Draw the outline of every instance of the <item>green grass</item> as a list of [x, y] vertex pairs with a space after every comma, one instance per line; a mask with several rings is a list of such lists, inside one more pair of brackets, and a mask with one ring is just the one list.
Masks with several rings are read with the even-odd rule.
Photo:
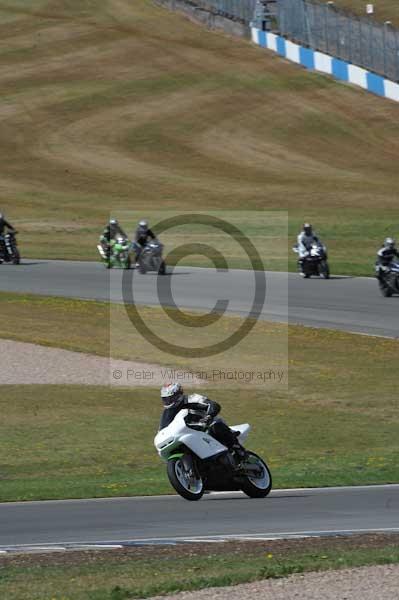
[[[378, 21], [383, 22], [388, 20], [391, 21], [394, 26], [399, 27], [399, 7], [396, 0], [377, 0], [379, 1], [374, 3], [374, 19]], [[337, 7], [346, 9], [361, 16], [366, 16], [366, 4], [361, 0], [334, 0]]]
[[[222, 403], [224, 416], [233, 424], [248, 420], [254, 427], [249, 446], [269, 459], [277, 487], [386, 483], [399, 481], [397, 454], [399, 450], [399, 428], [397, 386], [389, 357], [397, 356], [398, 341], [293, 326], [288, 329], [289, 386], [277, 385], [256, 387], [243, 384], [214, 384], [204, 388], [209, 395]], [[158, 459], [152, 444], [160, 413], [159, 390], [147, 388], [135, 390], [76, 386], [16, 386], [8, 386], [0, 401], [0, 475], [2, 482], [0, 496], [3, 500], [148, 494], [170, 492], [164, 467]], [[102, 303], [1, 294], [2, 316], [0, 336], [104, 355], [109, 355], [108, 305]], [[167, 356], [138, 337], [132, 338], [121, 320], [112, 349], [113, 355], [185, 367], [259, 367], [267, 357], [265, 339], [273, 340], [281, 345], [279, 359], [284, 360], [284, 329], [261, 321], [243, 344], [220, 357], [196, 360]], [[145, 309], [152, 325], [160, 324], [164, 335], [178, 336], [175, 326], [156, 309]], [[237, 319], [227, 318], [215, 326], [215, 334], [235, 325]], [[68, 319], [68, 328], [55, 327]]]
[[[231, 390], [223, 384], [214, 389], [210, 387], [209, 394], [222, 402], [226, 416], [231, 423], [247, 420], [255, 425], [251, 446], [270, 460], [277, 486], [331, 485], [398, 481], [396, 458], [399, 440], [396, 383], [388, 356], [396, 356], [398, 341], [290, 326], [288, 340], [290, 385], [256, 388], [234, 384]], [[2, 399], [0, 445], [1, 499], [6, 500], [158, 493], [170, 491], [163, 468], [155, 455], [152, 443], [160, 412], [157, 390], [125, 390], [65, 386], [9, 386]], [[0, 336], [30, 342], [108, 356], [111, 349], [113, 356], [195, 368], [232, 367], [249, 368], [263, 364], [269, 355], [266, 347], [280, 345], [280, 362], [287, 351], [284, 326], [259, 322], [245, 341], [222, 356], [211, 359], [193, 360], [166, 355], [127, 329], [123, 306], [113, 306], [113, 342], [110, 347], [109, 306], [105, 303], [2, 293], [0, 297], [2, 315]], [[144, 308], [145, 317], [168, 339], [177, 343], [181, 334], [161, 310]], [[213, 335], [235, 329], [237, 318], [226, 318], [213, 327]], [[68, 327], [58, 327], [67, 321]]]
[[[36, 343], [107, 356], [150, 363], [154, 363], [196, 371], [203, 371], [210, 375], [214, 369], [264, 370], [268, 368], [279, 369], [284, 372], [284, 384], [287, 384], [288, 338], [287, 324], [275, 324], [259, 321], [248, 335], [238, 344], [224, 351], [216, 357], [192, 358], [185, 356], [175, 356], [171, 353], [157, 349], [150, 341], [145, 340], [132, 324], [128, 317], [135, 321], [131, 306], [127, 310], [121, 305], [69, 299], [0, 293], [0, 299], [3, 321], [0, 325], [0, 337]], [[223, 317], [214, 324], [206, 327], [196, 328], [194, 337], [191, 329], [188, 336], [187, 326], [175, 323], [160, 309], [140, 307], [139, 314], [152, 331], [171, 344], [205, 347], [222, 341], [237, 331], [242, 323], [241, 317]], [[68, 327], [60, 327], [58, 324], [68, 322]]]
[[[149, 388], [132, 390], [76, 386], [8, 386], [1, 400], [0, 449], [1, 501], [120, 496], [172, 493], [163, 464], [159, 459], [153, 446], [153, 438], [158, 426], [161, 409], [158, 389]], [[235, 391], [210, 388], [208, 394], [223, 404], [223, 414], [230, 424], [248, 421], [254, 426], [247, 446], [266, 457], [270, 463], [276, 487], [293, 487], [349, 485], [398, 482], [397, 454], [399, 449], [399, 425], [396, 408], [380, 400], [365, 406], [356, 399], [339, 402], [334, 393], [322, 402], [316, 398], [291, 400], [270, 393], [267, 398], [261, 391], [241, 388]]]
[[198, 554], [186, 547], [185, 557], [172, 550], [165, 552], [163, 557], [141, 556], [137, 553], [88, 554], [75, 560], [71, 557], [65, 558], [40, 557], [40, 560], [9, 559], [2, 570], [0, 578], [0, 593], [8, 600], [87, 600], [123, 600], [129, 598], [145, 598], [160, 594], [171, 594], [181, 591], [224, 586], [265, 579], [277, 579], [295, 573], [357, 567], [378, 564], [397, 564], [399, 560], [399, 548], [387, 543], [385, 547], [369, 548], [353, 547], [345, 550], [345, 543], [337, 551], [331, 541], [331, 546], [319, 550], [315, 543], [315, 549], [302, 552], [295, 546], [283, 552], [275, 552], [273, 545], [256, 550], [252, 548], [246, 551], [244, 544], [240, 551], [232, 552], [228, 544], [224, 552], [208, 550], [208, 555]]
[[[172, 209], [289, 210], [290, 244], [303, 220], [311, 220], [330, 247], [334, 272], [368, 274], [375, 250], [387, 233], [397, 234], [391, 224], [398, 221], [397, 192], [397, 166], [399, 154], [399, 106], [316, 74], [308, 73], [246, 42], [206, 31], [179, 15], [158, 7], [148, 0], [42, 2], [38, 0], [13, 2], [0, 0], [0, 64], [2, 72], [0, 102], [0, 148], [3, 158], [0, 179], [0, 206], [20, 230], [21, 251], [27, 257], [95, 259], [97, 236], [109, 216], [132, 210], [145, 217], [148, 210]], [[283, 267], [265, 252], [269, 268]], [[295, 268], [293, 254], [289, 266]]]
[[[104, 302], [94, 302], [63, 298], [54, 298], [42, 296], [19, 294], [0, 292], [0, 299], [1, 313], [4, 317], [0, 329], [0, 338], [30, 342], [105, 356], [109, 356], [109, 317], [110, 305]], [[68, 327], [59, 327], [64, 323], [68, 323]]]

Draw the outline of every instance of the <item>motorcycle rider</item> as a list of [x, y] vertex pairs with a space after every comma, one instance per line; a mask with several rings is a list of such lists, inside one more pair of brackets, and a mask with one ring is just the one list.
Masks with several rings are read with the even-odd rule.
[[111, 242], [116, 239], [117, 235], [127, 239], [127, 235], [120, 225], [117, 219], [111, 218], [109, 222], [105, 227], [100, 237], [100, 244], [109, 260], [110, 256]]
[[301, 273], [304, 274], [303, 268], [305, 259], [309, 256], [311, 247], [313, 243], [320, 243], [318, 236], [316, 236], [310, 223], [304, 223], [302, 230], [297, 237], [297, 246], [299, 257], [299, 264], [301, 268]]
[[16, 232], [14, 228], [6, 219], [3, 213], [0, 212], [0, 264], [5, 261], [4, 260], [4, 255], [6, 250], [5, 248], [5, 244], [4, 237], [3, 237], [5, 229], [7, 228], [10, 233], [14, 233], [15, 234]]
[[209, 434], [222, 444], [225, 445], [239, 462], [246, 456], [246, 452], [237, 439], [237, 433], [230, 429], [226, 423], [220, 418], [216, 418], [221, 410], [221, 406], [216, 402], [211, 400], [203, 395], [195, 393], [188, 396], [184, 394], [181, 384], [176, 382], [164, 385], [161, 389], [161, 398], [164, 408], [161, 418], [159, 430], [168, 426], [173, 420], [179, 411], [187, 408], [189, 413], [186, 425], [203, 430], [207, 429]]
[[392, 262], [395, 258], [399, 258], [399, 252], [396, 247], [396, 243], [394, 239], [388, 236], [384, 241], [383, 245], [380, 249], [377, 254], [377, 259], [376, 263], [377, 271], [377, 277], [381, 280], [384, 271], [388, 271]]
[[136, 266], [139, 266], [138, 263], [140, 255], [143, 249], [147, 244], [150, 239], [155, 240], [156, 236], [149, 227], [149, 223], [145, 220], [141, 220], [138, 224], [137, 228], [135, 232], [135, 238], [133, 244], [134, 249], [136, 254]]

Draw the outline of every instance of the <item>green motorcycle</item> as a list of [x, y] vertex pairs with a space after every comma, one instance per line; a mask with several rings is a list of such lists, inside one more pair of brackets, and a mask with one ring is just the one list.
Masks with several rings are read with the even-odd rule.
[[111, 240], [109, 247], [109, 257], [104, 247], [107, 242], [103, 237], [97, 247], [103, 262], [106, 268], [114, 268], [131, 269], [131, 258], [130, 254], [131, 250], [131, 245], [129, 240], [120, 236], [115, 240]]

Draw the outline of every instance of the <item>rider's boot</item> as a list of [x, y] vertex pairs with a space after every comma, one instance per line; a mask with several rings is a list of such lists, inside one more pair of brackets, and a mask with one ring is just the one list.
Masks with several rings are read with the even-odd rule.
[[241, 444], [238, 441], [234, 443], [234, 445], [229, 449], [232, 453], [237, 467], [241, 466], [242, 462], [244, 461], [247, 456], [247, 454], [245, 450]]

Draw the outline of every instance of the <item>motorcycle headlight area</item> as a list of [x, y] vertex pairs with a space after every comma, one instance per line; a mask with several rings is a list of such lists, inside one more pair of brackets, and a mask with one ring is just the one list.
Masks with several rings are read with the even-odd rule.
[[163, 451], [171, 446], [175, 443], [175, 438], [173, 437], [174, 438], [169, 438], [166, 440], [165, 440], [158, 444], [158, 449], [161, 451]]

